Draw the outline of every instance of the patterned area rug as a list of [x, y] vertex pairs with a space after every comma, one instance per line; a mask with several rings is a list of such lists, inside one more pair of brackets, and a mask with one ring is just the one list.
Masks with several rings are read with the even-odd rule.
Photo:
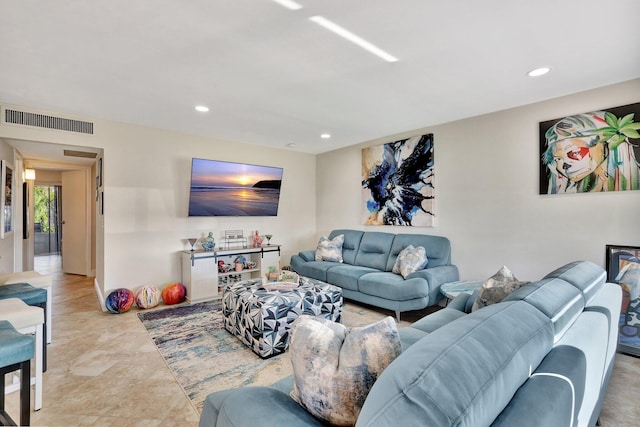
[[[261, 359], [237, 338], [224, 329], [220, 300], [191, 304], [138, 313], [139, 318], [178, 382], [198, 412], [201, 412], [205, 398], [209, 394], [216, 391], [250, 385], [269, 385], [293, 373], [288, 352], [266, 359]], [[342, 312], [342, 323], [351, 327], [368, 325], [393, 313], [351, 303], [345, 303]], [[411, 321], [408, 315], [398, 326], [405, 326]]]
[[215, 391], [249, 385], [269, 385], [292, 373], [289, 357], [287, 353], [264, 360], [257, 356], [238, 339], [224, 329], [220, 300], [216, 300], [190, 305], [185, 305], [141, 313], [137, 314], [173, 374], [196, 409], [201, 412], [204, 400], [207, 395]]

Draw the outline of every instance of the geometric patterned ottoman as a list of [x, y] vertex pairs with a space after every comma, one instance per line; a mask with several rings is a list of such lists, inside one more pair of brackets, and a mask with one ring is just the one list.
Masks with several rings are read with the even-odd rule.
[[225, 329], [237, 337], [263, 359], [282, 353], [288, 348], [290, 326], [299, 315], [306, 314], [324, 318], [336, 322], [341, 322], [343, 301], [341, 288], [310, 278], [300, 277], [299, 287], [291, 290], [280, 290], [268, 291], [262, 287], [262, 279], [245, 280], [225, 287], [222, 297], [222, 307]]

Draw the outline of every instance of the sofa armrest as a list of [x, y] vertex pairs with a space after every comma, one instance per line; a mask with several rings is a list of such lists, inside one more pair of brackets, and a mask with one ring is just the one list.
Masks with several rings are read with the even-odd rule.
[[459, 275], [457, 267], [453, 265], [447, 265], [445, 266], [440, 266], [419, 270], [407, 276], [407, 279], [417, 277], [423, 278], [427, 280], [432, 290], [439, 289], [442, 284], [459, 280]]
[[[199, 423], [199, 427], [244, 426], [321, 426], [325, 425], [314, 417], [285, 393], [272, 387], [262, 387], [250, 386], [211, 394], [206, 399]], [[218, 394], [222, 398], [217, 398]]]
[[306, 262], [315, 261], [315, 250], [308, 250], [304, 251], [300, 251], [298, 255]]

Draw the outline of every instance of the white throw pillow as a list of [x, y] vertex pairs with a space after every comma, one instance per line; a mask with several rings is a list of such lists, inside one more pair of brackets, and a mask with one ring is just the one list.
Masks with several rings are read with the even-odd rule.
[[344, 235], [340, 234], [331, 240], [324, 236], [321, 237], [318, 243], [315, 255], [315, 261], [327, 261], [343, 263], [342, 251], [342, 247], [344, 242]]
[[333, 425], [346, 426], [354, 425], [369, 392], [374, 383], [382, 372], [401, 352], [401, 346], [396, 324], [392, 317], [388, 317], [368, 326], [351, 328], [325, 319], [302, 314], [294, 322], [291, 329], [291, 338], [289, 351], [294, 375], [294, 387], [290, 396], [313, 415]]
[[425, 248], [421, 246], [415, 247], [413, 245], [409, 245], [402, 250], [398, 255], [391, 272], [396, 274], [400, 274], [405, 278], [410, 274], [423, 268], [427, 265], [428, 261]]

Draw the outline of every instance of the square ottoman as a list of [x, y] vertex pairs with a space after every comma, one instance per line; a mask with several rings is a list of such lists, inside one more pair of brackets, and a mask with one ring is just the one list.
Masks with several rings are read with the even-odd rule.
[[266, 290], [262, 284], [262, 279], [254, 279], [240, 282], [226, 287], [223, 292], [222, 307], [225, 329], [237, 337], [260, 357], [265, 358], [282, 353], [287, 349], [289, 341], [289, 332], [291, 324], [299, 315], [304, 314], [322, 317], [340, 323], [343, 304], [342, 289], [315, 279], [301, 277], [298, 288], [290, 290]]

